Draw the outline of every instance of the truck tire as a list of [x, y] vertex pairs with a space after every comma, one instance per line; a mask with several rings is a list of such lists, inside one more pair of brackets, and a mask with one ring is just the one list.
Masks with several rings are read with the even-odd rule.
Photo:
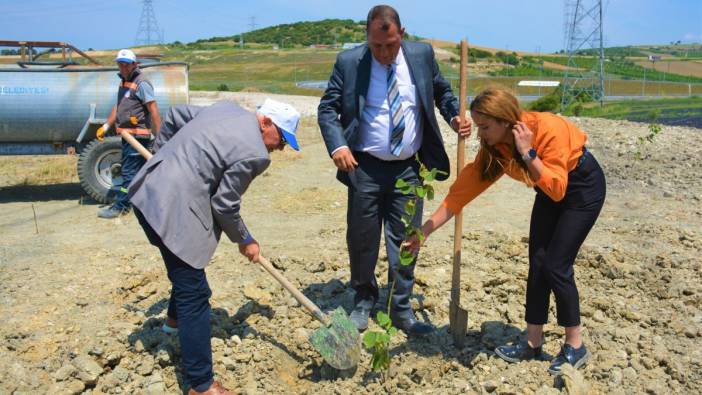
[[115, 136], [105, 138], [104, 141], [93, 140], [84, 147], [80, 154], [77, 165], [77, 171], [81, 186], [87, 193], [91, 197], [100, 203], [109, 203], [114, 200], [114, 193], [109, 193], [113, 184], [117, 185], [121, 184], [121, 158], [122, 146], [120, 137]]

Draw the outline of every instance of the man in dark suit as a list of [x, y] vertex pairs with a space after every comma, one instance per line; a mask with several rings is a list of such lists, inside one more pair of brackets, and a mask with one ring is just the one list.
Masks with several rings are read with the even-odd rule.
[[[391, 315], [394, 325], [409, 334], [425, 334], [434, 330], [431, 325], [417, 321], [410, 306], [410, 297], [414, 281], [414, 265], [404, 266], [399, 264], [399, 248], [405, 234], [401, 218], [408, 198], [394, 186], [398, 178], [417, 185], [419, 164], [413, 159], [416, 153], [426, 166], [446, 172], [440, 179], [448, 178], [449, 162], [434, 111], [434, 105], [454, 130], [465, 136], [470, 134], [470, 122], [460, 125], [458, 103], [449, 84], [442, 78], [430, 44], [401, 41], [404, 33], [398, 13], [391, 7], [382, 5], [371, 8], [367, 20], [367, 44], [338, 54], [328, 86], [318, 108], [318, 121], [328, 151], [338, 169], [337, 178], [348, 187], [347, 240], [351, 265], [351, 284], [356, 292], [351, 318], [360, 331], [367, 328], [369, 314], [378, 300], [379, 292], [374, 272], [379, 252], [381, 228], [384, 224], [386, 247], [389, 264], [389, 283], [396, 279]], [[419, 227], [422, 214], [422, 204], [420, 200], [413, 223]]]

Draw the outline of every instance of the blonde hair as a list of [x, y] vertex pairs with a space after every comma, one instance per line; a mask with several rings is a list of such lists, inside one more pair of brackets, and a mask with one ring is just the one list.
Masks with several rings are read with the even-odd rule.
[[[474, 98], [470, 105], [470, 111], [480, 113], [480, 114], [508, 124], [510, 133], [512, 128], [521, 118], [522, 110], [516, 97], [504, 88], [493, 87], [485, 89]], [[483, 138], [480, 138], [480, 150], [483, 155], [478, 155], [478, 161], [477, 165], [483, 180], [495, 180], [512, 161], [516, 161], [522, 170], [525, 180], [530, 181], [525, 163], [519, 154], [516, 150], [516, 146], [512, 143], [513, 149], [513, 158], [504, 158], [500, 152], [494, 147], [487, 144]]]

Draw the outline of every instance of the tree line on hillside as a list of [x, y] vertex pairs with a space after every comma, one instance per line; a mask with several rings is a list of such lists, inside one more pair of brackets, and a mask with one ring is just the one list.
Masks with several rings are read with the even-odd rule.
[[[244, 43], [276, 44], [283, 48], [298, 46], [323, 45], [341, 45], [345, 43], [360, 43], [366, 41], [365, 20], [359, 21], [354, 21], [350, 19], [326, 19], [321, 21], [305, 22], [278, 25], [255, 30], [250, 32], [243, 33], [243, 39]], [[194, 46], [205, 43], [214, 43], [231, 41], [240, 42], [241, 34], [227, 36], [218, 36], [205, 39], [201, 39], [187, 45]], [[407, 38], [413, 40], [419, 39], [419, 37], [407, 34]], [[174, 45], [184, 45], [175, 41]]]

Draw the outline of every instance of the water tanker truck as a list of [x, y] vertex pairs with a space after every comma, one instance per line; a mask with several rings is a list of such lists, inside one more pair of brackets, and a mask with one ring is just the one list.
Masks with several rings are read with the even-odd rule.
[[[105, 121], [116, 101], [117, 91], [120, 81], [116, 65], [105, 66], [66, 43], [0, 41], [0, 46], [18, 46], [22, 48], [22, 60], [14, 64], [0, 64], [0, 155], [40, 155], [79, 154], [77, 170], [80, 183], [87, 195], [104, 204], [110, 200], [110, 190], [113, 183], [118, 184], [120, 175], [121, 143], [119, 136], [106, 137], [101, 143], [95, 137], [96, 131]], [[140, 64], [146, 78], [152, 83], [162, 118], [171, 106], [188, 103], [188, 64], [181, 62], [155, 62]], [[55, 62], [38, 62], [33, 51], [35, 47], [50, 46], [63, 49], [64, 58]], [[90, 60], [91, 64], [79, 64], [65, 59], [66, 50], [78, 53]]]

